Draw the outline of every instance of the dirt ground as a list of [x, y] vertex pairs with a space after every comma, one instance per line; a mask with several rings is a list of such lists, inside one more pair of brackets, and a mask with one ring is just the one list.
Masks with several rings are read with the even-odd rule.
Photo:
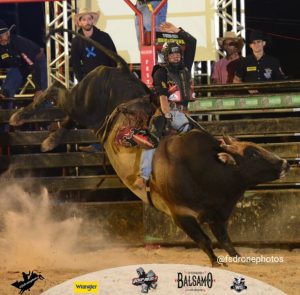
[[[0, 189], [0, 295], [17, 295], [19, 290], [10, 285], [17, 280], [22, 280], [22, 272], [39, 271], [45, 279], [36, 283], [29, 292], [23, 294], [37, 295], [50, 288], [69, 279], [88, 273], [110, 268], [129, 265], [150, 264], [188, 264], [206, 266], [211, 266], [207, 257], [201, 250], [194, 248], [172, 247], [151, 248], [147, 247], [121, 247], [110, 241], [100, 232], [95, 232], [94, 228], [83, 226], [82, 220], [71, 218], [60, 220], [53, 218], [48, 194], [46, 190], [36, 195], [27, 192], [17, 186]], [[223, 269], [243, 274], [262, 281], [280, 289], [288, 294], [300, 294], [300, 249], [291, 250], [239, 248], [238, 250], [242, 256], [282, 257], [283, 263], [241, 264], [229, 263], [228, 267]], [[88, 245], [98, 237], [98, 247], [92, 248]], [[216, 249], [217, 256], [226, 255], [223, 250]]]

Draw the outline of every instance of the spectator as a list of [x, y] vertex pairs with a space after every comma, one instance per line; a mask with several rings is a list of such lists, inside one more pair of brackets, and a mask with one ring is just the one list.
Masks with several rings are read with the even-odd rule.
[[[77, 80], [80, 81], [91, 71], [97, 67], [101, 65], [115, 67], [116, 65], [114, 61], [112, 60], [102, 52], [97, 49], [89, 43], [83, 40], [76, 36], [72, 41], [71, 50], [71, 63]], [[95, 26], [99, 18], [100, 12], [91, 12], [84, 7], [80, 12], [74, 15], [75, 24], [79, 29], [79, 33], [85, 36], [90, 38], [111, 50], [116, 52], [116, 48], [109, 34], [98, 29]], [[91, 144], [93, 145], [79, 147], [80, 151], [91, 152], [97, 152], [100, 148], [100, 144]]]
[[266, 45], [266, 39], [264, 35], [261, 31], [252, 31], [250, 35], [249, 45], [252, 50], [252, 54], [249, 55], [245, 58], [240, 60], [234, 78], [233, 83], [250, 82], [259, 82], [268, 81], [281, 80], [285, 78], [285, 76], [281, 69], [279, 61], [275, 58], [264, 53], [264, 48]]
[[26, 80], [28, 74], [32, 74], [33, 81], [35, 85], [35, 99], [43, 90], [47, 88], [47, 73], [46, 58], [43, 49], [38, 46], [37, 44], [26, 38], [11, 33], [11, 31], [14, 26], [8, 27], [4, 21], [0, 19], [0, 68], [3, 68], [7, 69], [6, 78], [0, 90], [0, 98], [13, 97]]
[[[152, 17], [152, 13], [160, 3], [162, 1], [160, 0], [156, 1], [148, 0], [137, 0], [136, 7], [139, 9], [143, 16], [144, 30], [147, 39], [146, 42], [148, 45], [150, 42], [151, 36], [150, 32], [151, 32]], [[166, 22], [167, 9], [168, 3], [166, 3], [161, 9], [157, 15], [156, 18], [156, 31], [161, 31], [160, 26], [161, 24]], [[135, 21], [137, 37], [138, 43], [140, 47], [140, 38], [139, 23], [138, 18], [136, 15]]]
[[244, 41], [242, 37], [238, 37], [234, 32], [225, 32], [224, 37], [218, 38], [217, 40], [221, 50], [225, 51], [226, 56], [221, 59], [214, 64], [213, 71], [211, 79], [213, 84], [228, 84], [232, 83], [235, 73], [237, 62], [240, 58], [240, 54], [242, 49], [244, 45]]
[[[153, 82], [155, 89], [159, 95], [160, 107], [151, 120], [149, 130], [151, 135], [159, 139], [162, 135], [167, 119], [167, 125], [181, 132], [185, 132], [189, 130], [189, 122], [184, 112], [187, 108], [188, 103], [192, 98], [192, 93], [191, 89], [192, 83], [190, 72], [194, 61], [197, 40], [188, 33], [170, 23], [165, 23], [161, 25], [162, 32], [174, 33], [178, 33], [179, 37], [185, 41], [185, 50], [183, 55], [181, 47], [175, 42], [168, 43], [163, 47], [164, 59], [167, 64], [158, 66], [154, 69], [153, 78]], [[145, 184], [149, 180], [152, 170], [152, 158], [156, 149], [147, 149], [142, 152], [140, 167], [140, 172], [134, 184], [136, 188], [141, 189], [145, 188]]]
[[[71, 63], [77, 80], [80, 81], [84, 78], [84, 76], [97, 67], [101, 65], [116, 67], [116, 63], [107, 56], [102, 52], [97, 49], [89, 43], [83, 40], [76, 36], [72, 41], [71, 50]], [[99, 18], [100, 12], [93, 12], [89, 11], [84, 7], [80, 12], [74, 15], [75, 24], [79, 29], [79, 33], [85, 36], [90, 38], [111, 50], [116, 52], [116, 48], [109, 34], [98, 29], [95, 26]]]

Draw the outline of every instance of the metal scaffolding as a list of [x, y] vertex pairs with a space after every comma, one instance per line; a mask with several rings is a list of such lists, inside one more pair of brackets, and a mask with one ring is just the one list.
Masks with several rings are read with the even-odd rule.
[[[214, 25], [215, 39], [223, 36], [226, 31], [231, 31], [235, 32], [238, 36], [242, 36], [245, 40], [245, 0], [214, 0]], [[202, 84], [210, 84], [210, 78], [214, 61], [209, 60], [207, 61], [200, 61], [196, 63], [195, 70], [195, 76], [197, 83]], [[217, 42], [215, 42], [216, 46], [216, 60], [224, 56], [224, 52], [220, 50]], [[246, 50], [244, 46], [241, 54], [245, 55]]]
[[[54, 81], [58, 81], [68, 88], [73, 87], [73, 82], [70, 77], [70, 72], [69, 57], [70, 52], [71, 40], [72, 36], [65, 32], [62, 33], [56, 33], [50, 36], [52, 37], [47, 41], [46, 48], [47, 55], [48, 75], [48, 84], [51, 85]], [[74, 13], [76, 8], [76, 0], [67, 0], [63, 1], [45, 2], [45, 17], [46, 33], [48, 34], [51, 30], [59, 28], [70, 29], [74, 29], [74, 24], [72, 21], [72, 13]]]
[[[60, 34], [56, 32], [46, 44], [48, 68], [48, 79], [49, 85], [55, 81], [59, 81], [68, 88], [73, 86], [74, 83], [70, 77], [69, 54], [71, 36], [67, 33]], [[233, 31], [239, 36], [245, 37], [245, 0], [214, 0], [214, 7], [215, 13], [214, 18], [215, 38], [222, 37], [226, 31]], [[71, 19], [72, 15], [75, 11], [76, 7], [76, 0], [67, 0], [63, 1], [45, 2], [46, 18], [46, 26], [47, 34], [51, 29], [58, 28], [65, 28], [74, 29], [74, 25]], [[213, 61], [200, 61], [195, 68], [195, 74], [200, 77], [205, 77], [205, 82], [209, 84], [210, 83], [211, 67]], [[221, 50], [220, 52], [216, 41], [216, 60], [225, 55]], [[245, 48], [243, 48], [243, 55], [245, 55]]]
[[[222, 37], [226, 31], [233, 31], [239, 36], [243, 37], [245, 40], [245, 0], [214, 0], [215, 15], [214, 19], [215, 27], [215, 38]], [[217, 48], [216, 48], [219, 55], [223, 56], [224, 54]], [[245, 48], [243, 48], [243, 56], [245, 53]]]

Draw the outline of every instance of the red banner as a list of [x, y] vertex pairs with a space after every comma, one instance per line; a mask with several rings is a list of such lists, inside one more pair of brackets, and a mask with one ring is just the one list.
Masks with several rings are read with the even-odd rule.
[[141, 51], [140, 49], [141, 55], [141, 76], [142, 80], [148, 87], [152, 87], [152, 70], [155, 64], [155, 46], [141, 46]]

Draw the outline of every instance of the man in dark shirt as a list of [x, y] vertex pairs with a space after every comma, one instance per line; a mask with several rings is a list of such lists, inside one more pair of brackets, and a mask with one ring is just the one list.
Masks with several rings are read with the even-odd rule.
[[26, 78], [31, 72], [35, 88], [35, 97], [42, 93], [40, 92], [47, 88], [47, 75], [46, 58], [43, 50], [37, 44], [26, 38], [16, 35], [10, 33], [13, 26], [9, 28], [4, 21], [0, 19], [0, 68], [4, 68], [7, 69], [6, 79], [5, 79], [0, 91], [0, 98], [12, 97], [17, 93], [19, 89], [26, 80]]
[[[101, 65], [114, 67], [116, 66], [115, 62], [102, 52], [97, 49], [92, 45], [86, 41], [76, 36], [72, 41], [71, 52], [71, 64], [77, 80], [80, 81], [91, 71], [97, 67]], [[99, 18], [99, 12], [92, 12], [85, 8], [83, 8], [80, 12], [74, 15], [74, 21], [77, 27], [79, 27], [79, 33], [94, 40], [112, 51], [116, 53], [116, 48], [111, 38], [107, 33], [102, 31], [95, 27], [96, 24]], [[79, 149], [85, 152], [97, 152], [100, 148], [100, 144], [93, 144], [88, 146], [80, 146]]]
[[284, 75], [282, 71], [278, 60], [275, 58], [264, 53], [264, 48], [266, 44], [266, 39], [261, 31], [252, 31], [250, 38], [250, 45], [249, 45], [252, 50], [252, 54], [243, 59], [241, 59], [237, 68], [233, 83], [250, 82], [258, 82], [280, 80], [284, 79]]
[[[80, 81], [83, 79], [86, 74], [93, 70], [100, 65], [111, 66], [113, 67], [116, 66], [115, 62], [113, 61], [107, 56], [102, 52], [95, 48], [94, 46], [76, 36], [72, 41], [71, 52], [71, 62], [77, 80]], [[91, 12], [84, 8], [77, 14], [75, 14], [74, 19], [76, 26], [80, 27], [79, 33], [94, 40], [102, 45], [115, 52], [116, 52], [115, 46], [110, 36], [106, 33], [96, 28], [95, 25], [99, 18], [99, 12]]]

